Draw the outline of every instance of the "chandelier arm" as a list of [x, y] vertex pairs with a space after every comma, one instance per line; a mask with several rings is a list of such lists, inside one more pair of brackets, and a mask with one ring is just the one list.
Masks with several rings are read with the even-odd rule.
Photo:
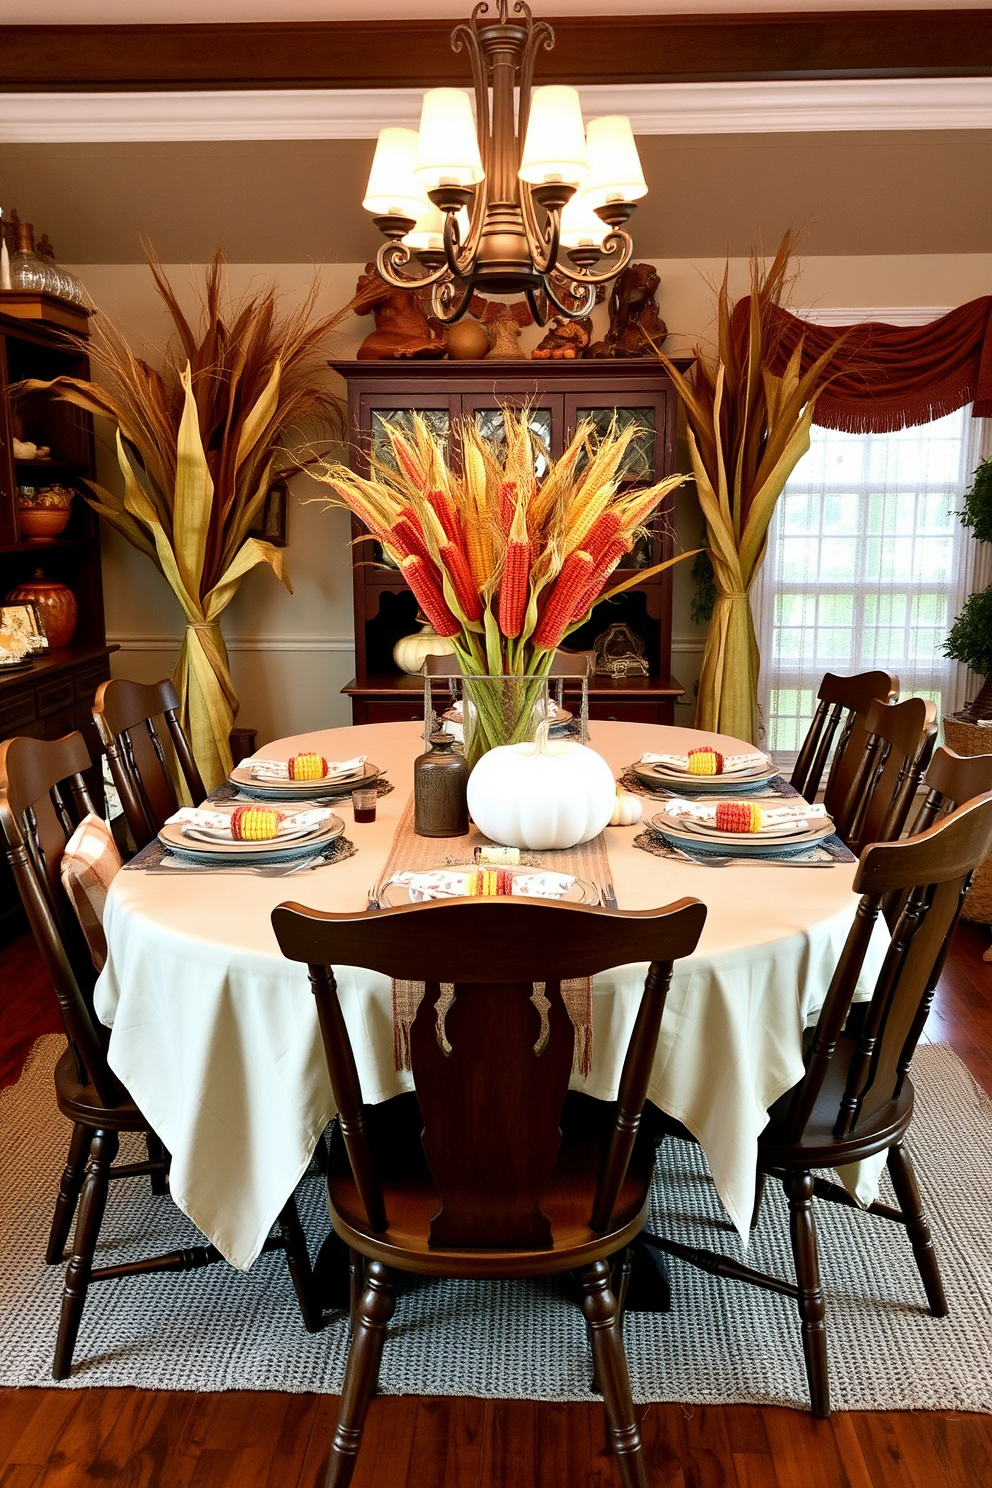
[[488, 170], [488, 161], [491, 131], [489, 113], [489, 100], [487, 70], [479, 41], [477, 15], [488, 11], [488, 5], [483, 1], [474, 8], [470, 23], [461, 23], [454, 28], [451, 38], [451, 49], [457, 53], [463, 49], [468, 53], [472, 74], [476, 105], [476, 132], [484, 168]]
[[[528, 36], [520, 63], [517, 138], [517, 170], [520, 166], [529, 117], [533, 77], [537, 55], [542, 46], [547, 51], [554, 50], [555, 36], [552, 27], [545, 21], [535, 23], [528, 9]], [[522, 9], [519, 3], [514, 9]]]
[[625, 269], [632, 259], [634, 248], [633, 241], [629, 234], [622, 230], [614, 230], [607, 234], [603, 241], [603, 256], [610, 260], [604, 267], [594, 270], [571, 264], [566, 268], [559, 264], [559, 271], [575, 284], [583, 286], [590, 285], [594, 286], [609, 282]]
[[547, 324], [548, 316], [548, 302], [546, 294], [541, 290], [536, 289], [531, 284], [525, 287], [526, 300], [536, 325], [541, 329]]
[[568, 280], [569, 288], [578, 291], [584, 287], [585, 296], [575, 308], [570, 307], [556, 294], [550, 274], [543, 280], [543, 293], [554, 306], [559, 314], [570, 320], [579, 320], [590, 314], [595, 304], [596, 288], [594, 284], [580, 286], [579, 282], [572, 278], [571, 270], [560, 270], [561, 274]]
[[[440, 282], [435, 284], [432, 295], [431, 313], [441, 324], [450, 325], [462, 318], [468, 309], [474, 293], [473, 285], [469, 282], [446, 277]], [[460, 290], [460, 298], [456, 298]]]
[[549, 209], [546, 229], [542, 233], [536, 223], [530, 191], [526, 183], [521, 182], [522, 205], [526, 201], [523, 211], [525, 230], [530, 257], [538, 273], [543, 276], [553, 272], [558, 262], [560, 238], [561, 210], [557, 208]]
[[[474, 251], [470, 251], [473, 232], [479, 222], [484, 219], [484, 211], [474, 218], [467, 245], [461, 243], [456, 214], [451, 212], [445, 213], [443, 241], [445, 259], [444, 274], [438, 277], [449, 276], [457, 280], [463, 280], [470, 277], [475, 257]], [[467, 246], [465, 253], [460, 256], [459, 251], [463, 246]]]
[[414, 257], [413, 250], [401, 242], [387, 242], [379, 248], [376, 259], [376, 270], [383, 279], [393, 287], [408, 290], [418, 290], [437, 283], [447, 276], [449, 272], [447, 264], [443, 264], [438, 268], [416, 277], [411, 277], [401, 274], [399, 270], [410, 265]]

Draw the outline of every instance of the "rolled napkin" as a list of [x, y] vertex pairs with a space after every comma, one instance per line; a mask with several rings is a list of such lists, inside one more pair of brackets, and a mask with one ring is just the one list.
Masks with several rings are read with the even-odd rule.
[[767, 765], [769, 761], [765, 755], [759, 752], [733, 755], [722, 755], [712, 748], [691, 749], [687, 755], [660, 754], [648, 752], [643, 754], [639, 762], [646, 765], [662, 764], [681, 772], [704, 775], [737, 773]]
[[253, 778], [264, 781], [326, 781], [342, 779], [363, 773], [366, 757], [357, 757], [341, 762], [329, 762], [321, 756], [314, 754], [300, 754], [284, 760], [250, 758], [242, 761], [241, 768], [250, 769]]
[[516, 875], [503, 868], [483, 866], [478, 869], [415, 871], [406, 871], [393, 875], [390, 881], [407, 886], [413, 902], [446, 898], [519, 896], [524, 897], [561, 898], [574, 883], [574, 878], [566, 874], [536, 871], [525, 875]]
[[[810, 804], [801, 800], [794, 803], [784, 802], [774, 806], [752, 802], [697, 802], [674, 798], [665, 803], [664, 814], [671, 818], [690, 819], [716, 827], [720, 830], [748, 832], [765, 831], [785, 825], [804, 824], [827, 819], [828, 815], [823, 804]], [[730, 821], [744, 823], [741, 825], [728, 825]], [[760, 820], [755, 824], [755, 812]]]
[[328, 809], [314, 809], [309, 811], [286, 813], [262, 806], [238, 806], [231, 812], [206, 808], [182, 808], [168, 819], [168, 824], [180, 824], [185, 834], [190, 827], [195, 831], [222, 835], [233, 840], [265, 840], [291, 833], [299, 835], [308, 828], [317, 828], [330, 819], [333, 813]]

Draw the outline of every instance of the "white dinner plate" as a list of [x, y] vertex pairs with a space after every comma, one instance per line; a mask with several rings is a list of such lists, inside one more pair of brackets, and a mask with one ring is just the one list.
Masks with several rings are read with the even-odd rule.
[[744, 831], [733, 831], [717, 828], [714, 823], [701, 821], [693, 818], [670, 818], [678, 821], [684, 828], [709, 838], [725, 838], [733, 840], [748, 840], [755, 837], [765, 840], [787, 840], [808, 830], [808, 821], [804, 818], [793, 821], [784, 821], [763, 827], [756, 833]]
[[231, 770], [228, 780], [256, 799], [275, 800], [316, 800], [347, 795], [356, 789], [368, 786], [381, 777], [384, 771], [367, 760], [363, 772], [319, 781], [290, 780], [282, 781], [266, 780], [254, 777], [250, 767], [237, 766]]
[[212, 841], [204, 839], [192, 839], [179, 823], [165, 824], [157, 836], [167, 848], [204, 861], [249, 857], [274, 860], [285, 854], [301, 852], [304, 847], [316, 849], [344, 833], [345, 825], [342, 819], [332, 815], [328, 821], [307, 836], [259, 841]]
[[[560, 898], [542, 900], [549, 903], [570, 903], [590, 905], [599, 905], [601, 901], [598, 891], [591, 882], [574, 877], [572, 884]], [[425, 902], [410, 900], [409, 885], [390, 881], [380, 887], [378, 898], [381, 907], [404, 907], [413, 902]], [[535, 876], [544, 870], [520, 866], [506, 869], [516, 877]], [[467, 873], [495, 865], [452, 865], [447, 871]]]
[[707, 776], [673, 772], [657, 764], [643, 764], [639, 761], [629, 766], [636, 778], [646, 785], [671, 791], [684, 791], [688, 793], [731, 793], [742, 788], [763, 784], [775, 778], [779, 773], [778, 768], [770, 762], [766, 765], [753, 767], [747, 772]]
[[650, 826], [676, 846], [683, 846], [688, 852], [705, 851], [711, 848], [730, 856], [759, 857], [803, 850], [834, 834], [833, 821], [826, 820], [801, 832], [772, 838], [761, 833], [700, 833], [689, 830], [689, 824], [672, 818], [662, 811], [651, 818]]

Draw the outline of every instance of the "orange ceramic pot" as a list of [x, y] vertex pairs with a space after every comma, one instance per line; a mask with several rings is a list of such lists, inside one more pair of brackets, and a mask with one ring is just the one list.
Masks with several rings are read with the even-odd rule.
[[19, 512], [19, 524], [21, 536], [30, 538], [53, 537], [62, 533], [68, 525], [71, 514], [69, 508], [35, 506], [21, 508]]
[[78, 608], [76, 599], [71, 590], [59, 581], [46, 579], [40, 567], [29, 582], [18, 585], [7, 595], [7, 604], [31, 603], [37, 606], [50, 647], [56, 648], [68, 646], [75, 632], [78, 618]]

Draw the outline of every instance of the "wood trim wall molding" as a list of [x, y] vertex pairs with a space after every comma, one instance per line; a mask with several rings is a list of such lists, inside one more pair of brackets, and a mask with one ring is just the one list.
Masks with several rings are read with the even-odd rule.
[[[373, 139], [385, 124], [417, 127], [422, 90], [296, 90], [0, 94], [0, 144], [52, 143], [348, 139]], [[948, 78], [714, 83], [582, 87], [580, 91], [586, 116], [624, 112], [639, 135], [685, 135], [872, 130], [992, 129], [992, 78]]]
[[[224, 637], [228, 653], [290, 652], [295, 653], [354, 653], [354, 639], [351, 635], [285, 634], [255, 638], [247, 637]], [[182, 643], [181, 635], [164, 635], [160, 633], [108, 633], [108, 642], [127, 652], [167, 652], [176, 655]]]
[[[88, 89], [413, 87], [466, 83], [468, 74], [465, 57], [451, 52], [449, 20], [145, 25], [0, 26], [0, 88], [36, 92]], [[541, 58], [539, 81], [618, 84], [665, 82], [876, 77], [986, 76], [992, 74], [992, 14], [986, 9], [737, 14], [555, 18], [556, 48]]]

